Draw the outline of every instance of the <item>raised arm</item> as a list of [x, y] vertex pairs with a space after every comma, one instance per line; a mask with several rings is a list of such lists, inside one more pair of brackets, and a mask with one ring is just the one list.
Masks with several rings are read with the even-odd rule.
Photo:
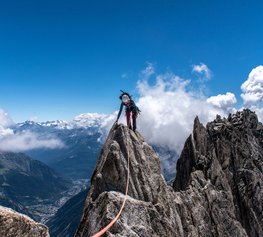
[[119, 111], [116, 122], [118, 122], [118, 120], [122, 112], [123, 108], [123, 103], [121, 103]]

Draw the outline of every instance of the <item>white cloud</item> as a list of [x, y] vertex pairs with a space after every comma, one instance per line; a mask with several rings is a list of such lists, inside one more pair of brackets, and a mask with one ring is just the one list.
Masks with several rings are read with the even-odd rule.
[[138, 119], [138, 124], [139, 130], [145, 137], [148, 142], [152, 144], [165, 147], [166, 146], [170, 149], [180, 153], [187, 136], [191, 135], [194, 118], [198, 115], [201, 122], [206, 123], [214, 119], [217, 113], [223, 116], [227, 115], [225, 108], [216, 106], [206, 101], [206, 97], [200, 96], [199, 90], [193, 91], [189, 91], [187, 87], [191, 83], [189, 80], [185, 80], [171, 73], [168, 73], [156, 76], [156, 81], [154, 85], [150, 85], [147, 80], [139, 80], [137, 86], [139, 91], [140, 97], [137, 103], [142, 112]]
[[55, 138], [46, 136], [45, 137], [41, 137], [41, 135], [27, 131], [24, 132], [20, 133], [18, 133], [6, 134], [5, 136], [1, 136], [0, 139], [0, 150], [2, 151], [6, 151], [19, 152], [34, 149], [42, 148], [51, 149], [58, 148], [62, 148], [64, 145], [61, 141]]
[[249, 106], [257, 103], [262, 102], [263, 98], [263, 66], [261, 65], [253, 69], [252, 70], [249, 74], [248, 78], [247, 79], [241, 86], [242, 93], [241, 96], [244, 102], [244, 104]]
[[233, 108], [237, 101], [235, 95], [233, 93], [229, 92], [225, 93], [227, 94], [220, 94], [216, 96], [212, 96], [207, 99], [207, 102], [215, 106], [228, 112], [233, 112]]
[[57, 148], [61, 148], [64, 146], [62, 142], [58, 139], [50, 136], [45, 135], [45, 136], [31, 132], [28, 131], [16, 133], [13, 131], [12, 127], [14, 123], [10, 116], [2, 109], [0, 109], [0, 150], [2, 151], [6, 151], [19, 152], [32, 149], [43, 148], [52, 149]]
[[13, 130], [9, 128], [5, 128], [0, 125], [0, 139], [2, 136], [11, 135], [13, 134]]
[[210, 68], [209, 70], [208, 66], [203, 63], [198, 64], [200, 65], [193, 65], [193, 67], [192, 71], [205, 76], [205, 79], [209, 79], [207, 80], [211, 79], [212, 74]]

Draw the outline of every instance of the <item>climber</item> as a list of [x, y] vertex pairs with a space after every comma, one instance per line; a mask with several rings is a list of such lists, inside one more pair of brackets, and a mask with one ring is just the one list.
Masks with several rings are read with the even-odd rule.
[[[122, 112], [124, 105], [126, 108], [126, 114], [127, 126], [135, 132], [137, 127], [136, 124], [136, 120], [138, 115], [140, 111], [138, 107], [137, 107], [135, 103], [132, 99], [131, 95], [128, 95], [130, 94], [121, 90], [122, 93], [119, 98], [120, 98], [121, 102], [122, 100], [121, 104], [117, 118], [116, 123], [117, 123], [120, 116]], [[131, 126], [131, 113], [132, 115], [132, 122], [133, 126]]]

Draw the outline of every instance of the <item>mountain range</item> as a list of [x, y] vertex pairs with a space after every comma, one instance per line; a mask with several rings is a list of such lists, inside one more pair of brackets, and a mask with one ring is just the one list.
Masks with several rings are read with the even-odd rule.
[[41, 161], [48, 165], [58, 172], [66, 176], [75, 180], [82, 179], [88, 179], [89, 175], [94, 169], [97, 157], [102, 144], [101, 141], [103, 133], [103, 121], [107, 120], [107, 115], [91, 114], [82, 114], [77, 116], [73, 122], [69, 122], [60, 120], [55, 121], [39, 122], [28, 121], [16, 125], [13, 129], [16, 133], [27, 131], [33, 132], [45, 137], [51, 136], [61, 141], [65, 146], [53, 149], [40, 148], [26, 151], [24, 152], [33, 158]]
[[[42, 122], [27, 121], [20, 123], [13, 127], [14, 132], [21, 132], [28, 131], [37, 133], [44, 137], [47, 136], [51, 136], [60, 140], [65, 145], [62, 148], [46, 149], [41, 148], [25, 151], [25, 153], [34, 159], [39, 160], [48, 165], [56, 171], [66, 176], [75, 180], [82, 179], [88, 179], [92, 173], [96, 165], [96, 161], [108, 131], [107, 126], [108, 121], [113, 119], [111, 115], [105, 115], [90, 113], [78, 115], [72, 122], [69, 122], [61, 120]], [[168, 148], [155, 145], [154, 148], [161, 158], [161, 164], [163, 173], [166, 179], [169, 180], [175, 175], [175, 164], [179, 156], [175, 151]]]

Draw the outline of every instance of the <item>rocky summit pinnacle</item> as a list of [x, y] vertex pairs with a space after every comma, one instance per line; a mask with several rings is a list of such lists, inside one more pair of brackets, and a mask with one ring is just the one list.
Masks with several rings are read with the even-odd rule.
[[135, 133], [122, 125], [115, 125], [110, 132], [100, 154], [91, 182], [91, 188], [87, 197], [81, 222], [75, 237], [86, 237], [91, 236], [109, 223], [117, 214], [124, 199], [124, 195], [127, 178], [127, 168], [128, 154], [130, 159], [130, 173], [128, 198], [124, 209], [118, 220], [104, 236], [120, 236], [140, 237], [165, 236], [170, 237], [201, 236], [205, 237], [214, 236], [263, 236], [263, 216], [262, 212], [263, 198], [263, 125], [259, 123], [255, 114], [247, 109], [225, 118], [219, 116], [205, 127], [200, 123], [198, 118], [195, 119], [193, 132], [186, 141], [182, 152], [177, 164], [177, 172], [173, 187], [167, 185], [161, 173], [159, 159], [152, 147], [147, 144], [139, 133]]

